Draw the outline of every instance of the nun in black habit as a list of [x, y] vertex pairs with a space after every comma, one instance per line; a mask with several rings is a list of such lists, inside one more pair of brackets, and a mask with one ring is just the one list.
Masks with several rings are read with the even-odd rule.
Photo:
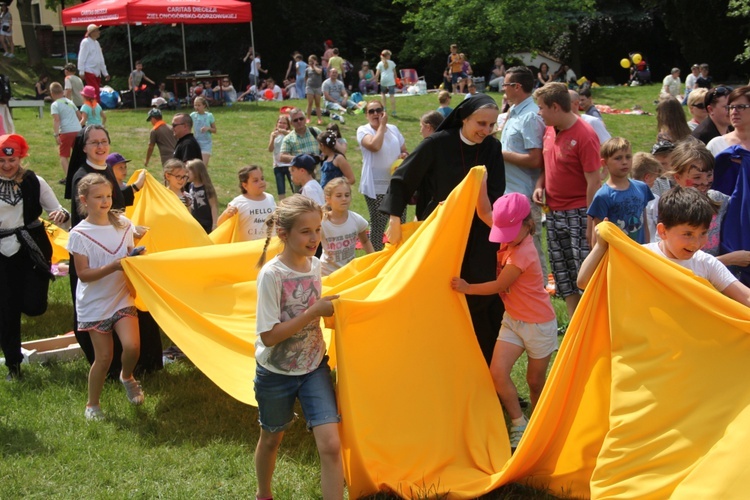
[[[398, 243], [401, 239], [400, 215], [414, 194], [418, 192], [416, 210], [417, 218], [424, 221], [435, 208], [464, 178], [472, 167], [483, 164], [487, 169], [486, 184], [490, 206], [505, 192], [505, 172], [500, 142], [492, 135], [499, 112], [497, 104], [490, 96], [479, 94], [463, 100], [443, 122], [434, 134], [424, 140], [393, 174], [388, 192], [380, 206], [381, 211], [390, 215], [389, 235], [391, 242]], [[475, 214], [467, 242], [460, 276], [471, 284], [495, 280], [496, 276], [498, 244], [489, 242], [490, 227]], [[476, 335], [484, 357], [489, 366], [505, 308], [498, 295], [486, 296], [467, 296], [466, 297]], [[448, 238], [445, 244], [453, 244]]]

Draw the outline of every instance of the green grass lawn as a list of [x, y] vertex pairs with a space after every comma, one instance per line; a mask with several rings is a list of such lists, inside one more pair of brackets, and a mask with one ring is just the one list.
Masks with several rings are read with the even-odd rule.
[[[0, 477], [4, 478], [2, 499], [21, 496], [68, 498], [90, 496], [101, 498], [203, 497], [240, 498], [252, 496], [255, 487], [253, 453], [258, 436], [257, 411], [227, 396], [188, 361], [167, 365], [162, 372], [143, 378], [147, 401], [138, 409], [129, 405], [119, 384], [107, 383], [101, 400], [108, 417], [105, 422], [87, 425], [82, 415], [86, 397], [87, 364], [81, 360], [25, 368], [26, 379], [17, 383], [0, 383]], [[227, 108], [213, 109], [218, 129], [209, 170], [218, 193], [221, 211], [238, 192], [236, 172], [243, 166], [254, 163], [263, 167], [271, 194], [276, 194], [271, 155], [266, 148], [279, 111], [279, 103], [243, 103]], [[319, 467], [314, 442], [300, 418], [287, 433], [281, 448], [274, 481], [276, 498], [319, 498]], [[36, 118], [36, 110], [18, 109], [14, 113], [17, 132], [25, 136], [31, 145], [27, 166], [49, 181], [64, 206], [70, 203], [62, 199], [63, 187], [55, 182], [62, 177], [52, 133], [52, 122], [48, 105], [43, 119]], [[143, 167], [149, 132], [145, 109], [107, 111], [113, 150], [132, 160], [131, 171]], [[24, 318], [23, 340], [53, 336], [71, 330], [72, 314], [67, 277], [52, 283], [48, 313], [38, 318]], [[635, 151], [649, 151], [656, 135], [655, 116], [607, 115], [603, 118], [611, 133], [629, 138]], [[438, 106], [436, 95], [397, 98], [398, 117], [390, 120], [403, 132], [410, 152], [419, 142], [419, 115]], [[630, 88], [622, 87], [595, 90], [594, 101], [617, 108], [631, 108], [636, 104], [653, 114], [658, 86]], [[364, 115], [349, 116], [341, 129], [349, 144], [347, 157], [359, 179], [362, 155], [356, 146], [356, 128], [366, 122]], [[514, 485], [505, 487], [484, 498], [545, 496]], [[513, 373], [522, 395], [527, 396], [524, 358]], [[361, 195], [355, 195], [352, 209], [366, 217], [368, 211]], [[561, 322], [567, 321], [563, 302], [554, 300]], [[157, 153], [148, 171], [161, 178]], [[172, 113], [165, 113], [165, 120], [171, 120]]]

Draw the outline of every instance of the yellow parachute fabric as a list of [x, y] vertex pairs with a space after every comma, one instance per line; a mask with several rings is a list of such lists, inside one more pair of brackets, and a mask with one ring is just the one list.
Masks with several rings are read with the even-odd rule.
[[62, 261], [70, 259], [67, 249], [68, 238], [69, 238], [68, 232], [51, 222], [40, 219], [43, 224], [52, 248], [52, 255], [51, 260], [52, 264], [56, 264]]
[[[483, 170], [477, 167], [411, 238], [398, 247], [358, 259], [324, 280], [325, 292], [342, 295], [335, 303], [335, 345], [345, 473], [351, 498], [386, 490], [411, 498], [444, 494], [448, 498], [474, 498], [510, 482], [524, 482], [560, 494], [591, 498], [741, 497], [750, 479], [747, 454], [750, 422], [750, 367], [749, 310], [720, 294], [690, 272], [638, 246], [610, 223], [601, 225], [601, 234], [611, 245], [579, 305], [523, 440], [512, 458], [500, 405], [473, 333], [464, 297], [450, 290], [449, 279], [458, 274]], [[252, 390], [256, 261], [263, 241], [183, 249], [126, 259], [124, 269], [159, 324], [205, 374], [233, 397], [254, 405]], [[152, 221], [152, 237], [161, 241], [159, 221]]]

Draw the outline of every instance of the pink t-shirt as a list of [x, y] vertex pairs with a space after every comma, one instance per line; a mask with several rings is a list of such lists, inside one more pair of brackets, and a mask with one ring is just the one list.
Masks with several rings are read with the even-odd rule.
[[528, 236], [517, 246], [502, 245], [497, 255], [497, 274], [499, 275], [505, 265], [511, 264], [519, 268], [523, 272], [507, 291], [499, 293], [509, 315], [514, 319], [535, 324], [548, 322], [556, 318], [548, 292], [544, 288], [542, 272], [538, 254], [532, 237]]
[[567, 129], [556, 133], [554, 127], [547, 127], [544, 136], [543, 147], [546, 199], [547, 204], [552, 210], [561, 211], [588, 207], [586, 196], [587, 184], [584, 172], [592, 172], [600, 170], [600, 145], [598, 137], [590, 125], [581, 119], [577, 119], [574, 125]]

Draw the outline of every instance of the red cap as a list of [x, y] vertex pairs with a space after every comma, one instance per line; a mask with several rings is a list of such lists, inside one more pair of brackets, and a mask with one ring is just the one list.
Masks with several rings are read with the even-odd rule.
[[29, 147], [27, 142], [22, 135], [15, 134], [0, 135], [0, 155], [6, 157], [14, 157], [23, 158], [27, 156]]

